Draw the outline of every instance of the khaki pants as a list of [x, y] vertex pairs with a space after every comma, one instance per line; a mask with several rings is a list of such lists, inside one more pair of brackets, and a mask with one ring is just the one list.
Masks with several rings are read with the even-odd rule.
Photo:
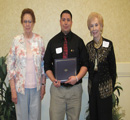
[[72, 87], [64, 87], [62, 86], [58, 88], [56, 87], [52, 84], [51, 87], [50, 92], [51, 96], [50, 105], [50, 120], [64, 120], [65, 115], [66, 113], [67, 120], [79, 120], [80, 113], [81, 109], [82, 91], [82, 86], [81, 84], [75, 85]]

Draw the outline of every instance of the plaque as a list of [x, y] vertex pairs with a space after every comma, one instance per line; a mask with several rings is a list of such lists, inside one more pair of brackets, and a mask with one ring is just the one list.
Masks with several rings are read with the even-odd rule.
[[77, 63], [76, 58], [69, 58], [65, 59], [55, 59], [55, 77], [57, 80], [61, 80], [61, 83], [65, 82], [66, 81], [67, 81], [70, 76], [75, 76], [77, 73]]

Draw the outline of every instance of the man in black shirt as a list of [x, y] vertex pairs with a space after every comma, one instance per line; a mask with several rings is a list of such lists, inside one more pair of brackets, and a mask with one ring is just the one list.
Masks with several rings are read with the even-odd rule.
[[[69, 10], [64, 10], [61, 14], [60, 16], [60, 20], [61, 32], [59, 33], [50, 40], [47, 46], [47, 47], [44, 58], [44, 68], [47, 75], [50, 79], [52, 82], [51, 88], [50, 92], [51, 92], [50, 111], [50, 120], [64, 120], [65, 112], [68, 120], [79, 120], [79, 117], [81, 108], [82, 88], [82, 84], [81, 86], [82, 81], [82, 77], [86, 74], [87, 70], [86, 49], [83, 40], [71, 31], [72, 21], [72, 15], [70, 11]], [[66, 82], [65, 83], [61, 83], [61, 81], [56, 79], [55, 77], [54, 60], [64, 58], [63, 50], [64, 48], [64, 36], [66, 37], [67, 41], [67, 45], [65, 49], [67, 49], [67, 58], [76, 58], [77, 60], [77, 75], [75, 76], [70, 76]]]

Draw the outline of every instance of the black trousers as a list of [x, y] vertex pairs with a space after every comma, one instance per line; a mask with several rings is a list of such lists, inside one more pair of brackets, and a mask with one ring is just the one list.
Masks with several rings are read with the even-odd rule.
[[95, 77], [96, 81], [95, 79], [96, 83], [95, 81], [92, 85], [91, 91], [89, 97], [89, 104], [90, 116], [90, 120], [112, 120], [112, 96], [106, 97], [108, 98], [101, 99], [100, 96], [98, 88], [98, 76], [96, 75]]

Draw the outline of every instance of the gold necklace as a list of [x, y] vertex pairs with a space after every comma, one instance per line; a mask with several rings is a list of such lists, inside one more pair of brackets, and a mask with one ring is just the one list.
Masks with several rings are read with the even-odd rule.
[[102, 36], [99, 41], [96, 43], [94, 40], [94, 46], [97, 50], [102, 44], [102, 40], [103, 42], [102, 38]]

